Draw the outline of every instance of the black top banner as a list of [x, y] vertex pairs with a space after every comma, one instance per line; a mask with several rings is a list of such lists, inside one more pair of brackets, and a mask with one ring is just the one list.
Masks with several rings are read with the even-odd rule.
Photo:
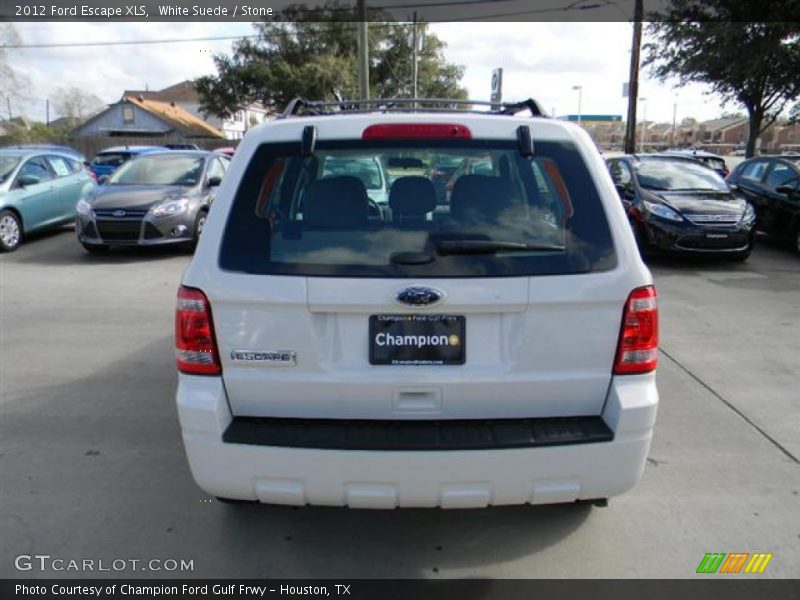
[[53, 579], [47, 580], [0, 580], [0, 597], [4, 600], [35, 598], [47, 600], [120, 600], [166, 598], [177, 600], [269, 600], [277, 598], [300, 597], [312, 600], [332, 599], [345, 600], [522, 600], [544, 599], [593, 600], [676, 600], [753, 600], [758, 599], [781, 600], [796, 600], [800, 595], [800, 583], [796, 580], [616, 580], [501, 580], [479, 579], [443, 580], [320, 580], [146, 580]]
[[[327, 20], [331, 14], [343, 21], [389, 21], [450, 22], [467, 21], [609, 22], [632, 21], [637, 0], [364, 0], [363, 4], [357, 0], [69, 0], [0, 0], [0, 20], [32, 22], [39, 21], [117, 21], [143, 22], [150, 21], [246, 22], [279, 20], [292, 21], [292, 7], [302, 6], [308, 9], [320, 11], [321, 20]], [[668, 9], [678, 6], [698, 5], [697, 21], [729, 21], [754, 20], [769, 21], [772, 17], [767, 15], [783, 14], [782, 21], [800, 20], [799, 0], [770, 0], [771, 11], [764, 10], [764, 19], [754, 18], [752, 8], [739, 16], [736, 12], [718, 13], [714, 6], [699, 0], [642, 0], [645, 20], [668, 20]], [[775, 12], [776, 3], [785, 9]]]

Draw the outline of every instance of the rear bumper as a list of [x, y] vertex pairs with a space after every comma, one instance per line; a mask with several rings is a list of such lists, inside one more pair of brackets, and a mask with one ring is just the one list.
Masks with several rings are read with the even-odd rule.
[[177, 402], [186, 452], [192, 473], [199, 486], [210, 495], [280, 504], [349, 506], [355, 508], [427, 507], [468, 508], [510, 504], [542, 504], [611, 497], [629, 490], [640, 480], [651, 441], [658, 400], [654, 374], [613, 378], [602, 418], [615, 435], [612, 441], [514, 449], [424, 451], [340, 450], [282, 447], [222, 442], [232, 418], [220, 378], [179, 375]]

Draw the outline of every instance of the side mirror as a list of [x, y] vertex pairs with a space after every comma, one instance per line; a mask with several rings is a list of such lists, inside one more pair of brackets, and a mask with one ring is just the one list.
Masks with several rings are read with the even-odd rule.
[[728, 183], [729, 188], [733, 191], [735, 192], [739, 190], [739, 186], [736, 184], [732, 183]]
[[105, 184], [108, 180], [109, 179], [109, 175], [102, 175], [98, 177], [98, 184], [101, 185]]
[[783, 185], [776, 187], [776, 193], [783, 194], [787, 196], [793, 196], [797, 195], [798, 191], [798, 187], [792, 186]]
[[32, 175], [21, 175], [18, 179], [18, 183], [20, 187], [25, 187], [32, 186], [38, 184], [42, 180], [38, 176]]
[[221, 177], [215, 176], [213, 176], [208, 178], [207, 183], [208, 187], [216, 187], [220, 185], [222, 181]]

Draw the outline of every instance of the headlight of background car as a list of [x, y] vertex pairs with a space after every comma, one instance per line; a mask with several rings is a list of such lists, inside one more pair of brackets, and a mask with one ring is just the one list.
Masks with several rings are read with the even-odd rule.
[[647, 211], [661, 218], [678, 222], [683, 220], [681, 216], [677, 212], [665, 205], [644, 201], [644, 205]]
[[751, 204], [747, 202], [744, 214], [742, 218], [742, 222], [748, 223], [754, 221], [756, 216], [755, 210]]
[[150, 213], [155, 217], [163, 217], [176, 215], [182, 213], [187, 209], [189, 202], [185, 197], [181, 199], [167, 201], [159, 204], [150, 209]]
[[77, 214], [88, 217], [93, 217], [93, 210], [91, 204], [85, 200], [82, 199], [78, 201], [76, 207]]

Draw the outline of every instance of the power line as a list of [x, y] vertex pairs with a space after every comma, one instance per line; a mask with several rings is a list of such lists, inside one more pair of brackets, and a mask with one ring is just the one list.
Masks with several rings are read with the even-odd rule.
[[162, 39], [156, 40], [121, 40], [102, 42], [76, 42], [54, 43], [30, 44], [12, 44], [0, 46], [0, 48], [7, 49], [18, 48], [16, 49], [39, 48], [58, 48], [81, 47], [107, 46], [130, 45], [139, 45], [177, 43], [190, 42], [235, 40], [264, 37], [257, 34], [249, 34], [251, 35], [228, 36], [220, 36], [185, 38]]
[[[251, 39], [270, 39], [282, 37], [293, 37], [296, 33], [289, 31], [275, 32], [268, 34], [245, 34], [233, 36], [218, 36], [183, 38], [176, 38], [152, 40], [122, 40], [91, 42], [69, 42], [59, 43], [15, 44], [1, 45], [0, 49], [22, 49], [88, 47], [109, 46], [143, 45], [196, 42], [209, 41], [217, 41]], [[404, 25], [399, 23], [374, 23], [371, 28], [378, 29]], [[275, 22], [279, 24], [288, 22]], [[355, 31], [355, 27], [351, 28]]]
[[[211, 41], [225, 41], [249, 39], [265, 39], [292, 36], [292, 32], [287, 31], [282, 33], [262, 34], [249, 34], [233, 36], [218, 36], [162, 39], [156, 40], [117, 40], [113, 41], [48, 43], [28, 44], [24, 43], [1, 45], [0, 49], [30, 49], [96, 47], [185, 43]], [[460, 18], [451, 18], [440, 23], [478, 21], [539, 14], [589, 10], [611, 6], [617, 7], [619, 0], [601, 0], [587, 4], [581, 4], [586, 0], [577, 0], [563, 7], [530, 9], [522, 11], [509, 12]], [[453, 0], [419, 6], [428, 7], [476, 4], [493, 4], [518, 0]], [[373, 27], [384, 28], [404, 23], [375, 23]], [[388, 9], [413, 7], [415, 5], [398, 5], [384, 8]], [[329, 9], [332, 10], [346, 10], [341, 8]], [[275, 24], [288, 22], [275, 21]]]

